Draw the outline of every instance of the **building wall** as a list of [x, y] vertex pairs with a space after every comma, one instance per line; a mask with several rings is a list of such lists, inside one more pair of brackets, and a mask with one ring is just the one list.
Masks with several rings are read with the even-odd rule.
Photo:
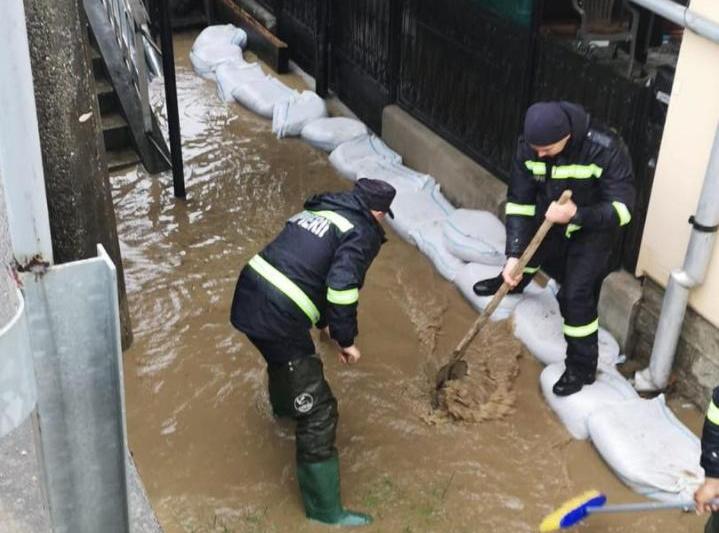
[[1, 174], [0, 175], [0, 329], [14, 316], [18, 304], [15, 285], [13, 278], [11, 277], [10, 266], [13, 257], [8, 224], [8, 220]]
[[[719, 118], [719, 45], [686, 30], [680, 52], [667, 120], [662, 141], [636, 275], [646, 275], [664, 288], [671, 270], [681, 267], [687, 247], [691, 228], [687, 221], [695, 212]], [[719, 246], [717, 244], [705, 283], [691, 293], [690, 305], [695, 311], [713, 325], [719, 328]], [[719, 3], [715, 0], [691, 0], [691, 9], [719, 23]]]

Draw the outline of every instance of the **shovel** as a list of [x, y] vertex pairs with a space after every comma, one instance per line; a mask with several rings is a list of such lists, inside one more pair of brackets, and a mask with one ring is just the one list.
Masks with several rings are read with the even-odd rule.
[[[434, 405], [437, 405], [437, 393], [449, 380], [460, 379], [468, 374], [468, 365], [463, 358], [467, 348], [477, 334], [485, 325], [504, 297], [512, 289], [508, 283], [504, 282], [492, 299], [451, 354], [449, 362], [440, 368], [437, 374]], [[512, 277], [516, 277], [521, 274], [553, 225], [551, 221], [545, 219], [521, 256], [512, 273]], [[561, 206], [571, 199], [572, 194], [570, 190], [564, 190], [558, 202]]]

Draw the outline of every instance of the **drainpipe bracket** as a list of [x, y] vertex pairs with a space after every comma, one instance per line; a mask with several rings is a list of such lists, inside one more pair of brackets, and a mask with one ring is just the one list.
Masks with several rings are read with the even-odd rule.
[[719, 229], [719, 225], [707, 226], [703, 225], [696, 221], [695, 215], [690, 216], [688, 221], [696, 231], [707, 233], [716, 233]]

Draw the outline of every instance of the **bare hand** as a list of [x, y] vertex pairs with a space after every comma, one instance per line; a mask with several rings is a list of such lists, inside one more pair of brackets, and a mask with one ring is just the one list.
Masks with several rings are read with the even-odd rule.
[[355, 345], [353, 345], [344, 348], [340, 347], [339, 357], [339, 361], [344, 364], [355, 364], [361, 358], [361, 353]]
[[568, 200], [565, 204], [561, 205], [556, 201], [551, 203], [545, 215], [545, 217], [548, 221], [559, 224], [567, 224], [577, 212], [577, 205], [572, 200]]
[[699, 487], [694, 494], [694, 498], [697, 514], [713, 511], [719, 511], [719, 505], [710, 505], [709, 502], [719, 496], [719, 478], [706, 477], [704, 484]]
[[504, 281], [514, 288], [518, 285], [522, 278], [522, 274], [521, 271], [517, 277], [512, 277], [512, 273], [519, 261], [519, 259], [514, 257], [509, 257], [503, 270], [502, 274]]

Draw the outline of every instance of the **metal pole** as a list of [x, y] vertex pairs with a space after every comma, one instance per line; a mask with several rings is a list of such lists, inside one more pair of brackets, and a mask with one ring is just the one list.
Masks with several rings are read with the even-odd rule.
[[22, 0], [11, 0], [3, 4], [3, 14], [0, 18], [0, 33], [3, 37], [3, 45], [0, 49], [0, 108], [2, 112], [2, 126], [0, 130], [0, 172], [3, 178], [11, 238], [16, 259], [23, 265], [38, 254], [43, 261], [53, 263], [53, 255], [38, 125], [24, 6]]
[[[673, 365], [691, 290], [703, 283], [712, 257], [719, 220], [719, 126], [717, 126], [710, 156], [695, 216], [690, 221], [693, 227], [682, 269], [675, 270], [671, 273], [665, 293], [651, 355], [650, 366], [635, 374], [635, 386], [639, 391], [662, 390], [667, 386]], [[719, 44], [719, 24], [701, 16], [686, 7], [669, 0], [630, 0], [633, 2], [693, 32], [714, 42]]]
[[161, 44], [168, 124], [173, 177], [174, 195], [178, 198], [186, 198], [182, 155], [181, 138], [176, 86], [173, 45], [172, 38], [172, 30], [168, 0], [159, 0], [161, 28]]
[[328, 22], [329, 4], [328, 0], [318, 0], [316, 6], [316, 12], [317, 28], [315, 48], [315, 89], [317, 94], [325, 99], [328, 95], [329, 83], [328, 44]]
[[670, 0], [629, 0], [632, 2], [647, 9], [652, 12], [678, 25], [688, 29], [699, 35], [715, 42], [719, 42], [719, 24], [698, 14], [686, 7]]

